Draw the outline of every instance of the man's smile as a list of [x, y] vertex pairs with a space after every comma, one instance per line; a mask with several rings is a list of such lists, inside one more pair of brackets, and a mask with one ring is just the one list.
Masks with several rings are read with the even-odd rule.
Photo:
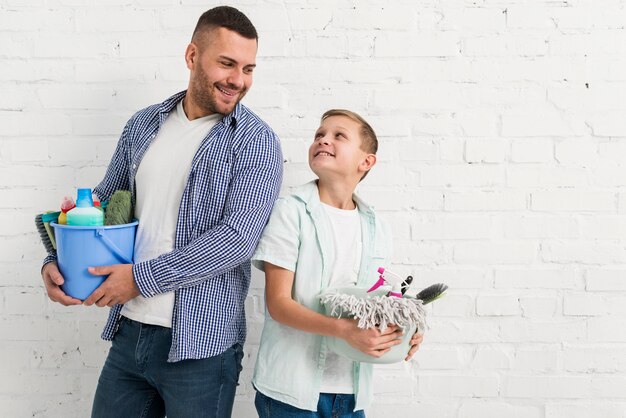
[[216, 85], [216, 89], [222, 93], [223, 94], [229, 97], [233, 97], [240, 93], [240, 91], [236, 90], [227, 89], [222, 87], [218, 85]]

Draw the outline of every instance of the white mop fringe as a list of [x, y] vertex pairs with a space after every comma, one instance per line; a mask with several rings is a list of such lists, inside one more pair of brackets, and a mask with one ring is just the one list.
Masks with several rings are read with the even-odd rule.
[[352, 295], [338, 293], [330, 291], [321, 295], [321, 303], [330, 309], [331, 316], [338, 317], [353, 317], [358, 319], [358, 328], [366, 329], [378, 326], [383, 332], [391, 323], [403, 328], [417, 326], [417, 331], [422, 332], [427, 329], [426, 318], [426, 312], [421, 300], [409, 297], [402, 298], [383, 296], [377, 296], [369, 298], [362, 298]]

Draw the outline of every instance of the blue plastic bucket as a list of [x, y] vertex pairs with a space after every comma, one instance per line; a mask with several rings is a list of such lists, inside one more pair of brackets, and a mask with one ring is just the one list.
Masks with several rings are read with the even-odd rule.
[[70, 226], [51, 223], [54, 228], [57, 247], [57, 252], [59, 269], [65, 280], [62, 289], [68, 295], [84, 301], [92, 292], [100, 286], [107, 276], [94, 276], [87, 271], [88, 267], [106, 266], [116, 264], [133, 264], [135, 236], [138, 220], [129, 224], [105, 226]]

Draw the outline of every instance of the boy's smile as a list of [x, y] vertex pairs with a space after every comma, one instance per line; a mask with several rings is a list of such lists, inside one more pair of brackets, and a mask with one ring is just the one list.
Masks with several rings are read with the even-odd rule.
[[320, 156], [327, 156], [334, 157], [335, 155], [331, 153], [326, 151], [320, 150], [321, 151], [317, 151], [314, 155], [314, 158]]

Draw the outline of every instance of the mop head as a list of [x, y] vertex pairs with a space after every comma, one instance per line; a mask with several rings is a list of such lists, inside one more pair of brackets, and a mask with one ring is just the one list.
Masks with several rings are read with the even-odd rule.
[[423, 332], [427, 329], [425, 309], [421, 300], [409, 297], [400, 298], [383, 295], [371, 297], [360, 297], [350, 294], [329, 291], [321, 296], [321, 302], [332, 317], [353, 317], [358, 320], [358, 327], [364, 329], [379, 327], [383, 332], [391, 323], [403, 328], [417, 327], [418, 332]]
[[105, 213], [105, 225], [118, 225], [130, 223], [132, 221], [133, 211], [131, 196], [130, 191], [120, 190], [116, 190], [113, 194], [108, 203]]

